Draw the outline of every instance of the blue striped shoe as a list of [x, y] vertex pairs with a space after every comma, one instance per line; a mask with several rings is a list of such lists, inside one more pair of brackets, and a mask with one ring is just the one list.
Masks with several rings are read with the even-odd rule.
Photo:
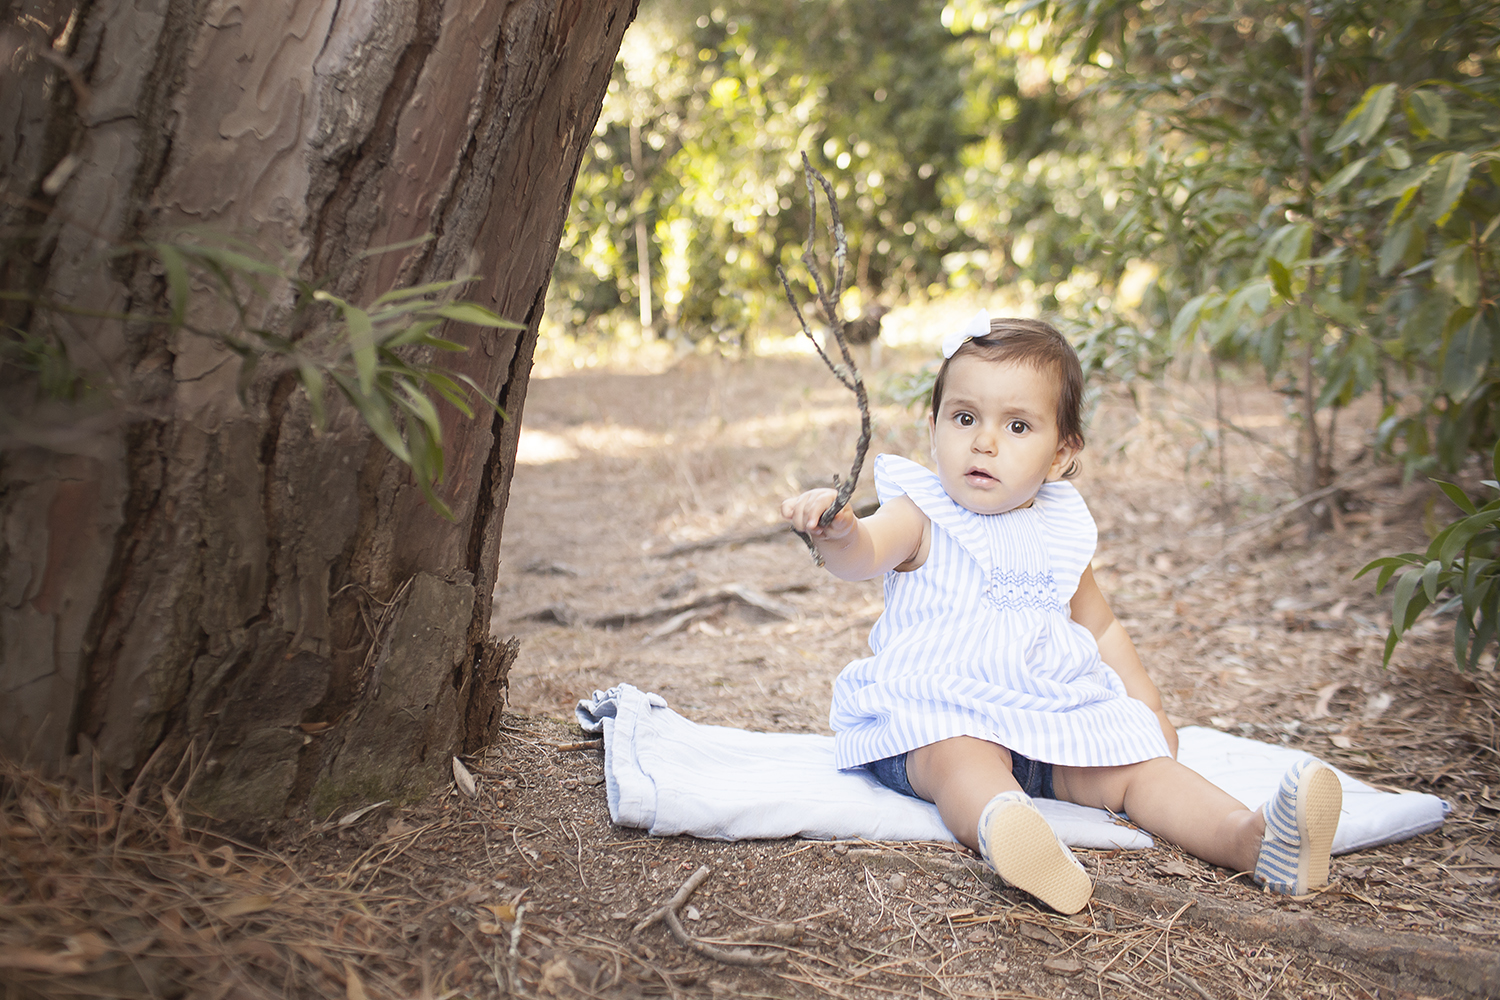
[[1338, 825], [1342, 804], [1342, 791], [1336, 773], [1315, 758], [1307, 757], [1286, 772], [1274, 796], [1264, 807], [1265, 831], [1254, 874], [1258, 880], [1276, 892], [1299, 896], [1328, 884], [1331, 846]]
[[979, 819], [978, 840], [982, 858], [1006, 883], [1031, 895], [1055, 911], [1065, 914], [1077, 913], [1086, 906], [1092, 894], [1092, 882], [1087, 872], [1060, 840], [1026, 794], [1018, 790], [999, 793], [985, 807]]

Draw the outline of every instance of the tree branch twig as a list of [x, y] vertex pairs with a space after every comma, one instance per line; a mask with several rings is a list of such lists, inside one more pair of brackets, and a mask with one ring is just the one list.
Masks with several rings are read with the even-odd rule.
[[711, 869], [700, 865], [667, 902], [636, 924], [633, 930], [636, 934], [659, 921], [664, 922], [672, 936], [684, 947], [722, 963], [743, 966], [763, 966], [779, 962], [784, 957], [778, 954], [758, 955], [744, 949], [723, 949], [692, 937], [683, 926], [676, 912], [708, 877]]
[[[861, 418], [861, 430], [853, 463], [847, 480], [833, 475], [833, 486], [837, 494], [835, 501], [820, 518], [820, 525], [827, 526], [849, 502], [857, 485], [871, 437], [871, 423], [867, 394], [862, 378], [854, 362], [845, 334], [846, 321], [842, 318], [841, 301], [845, 286], [848, 246], [833, 187], [824, 175], [811, 165], [808, 155], [803, 151], [802, 159], [809, 198], [809, 229], [805, 249], [800, 259], [811, 275], [816, 291], [816, 302], [828, 324], [838, 347], [842, 364], [835, 363], [812, 332], [784, 269], [778, 264], [777, 272], [789, 303], [804, 333], [813, 344], [818, 355], [841, 384], [855, 395]], [[816, 253], [818, 186], [822, 189], [829, 211], [829, 231], [834, 243], [832, 285], [830, 289]], [[818, 564], [822, 565], [822, 557], [808, 535], [798, 531]]]

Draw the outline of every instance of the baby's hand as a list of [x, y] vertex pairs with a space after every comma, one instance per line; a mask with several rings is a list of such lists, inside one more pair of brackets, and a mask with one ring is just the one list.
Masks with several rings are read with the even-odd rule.
[[826, 527], [819, 526], [819, 521], [826, 510], [835, 502], [837, 495], [833, 489], [817, 488], [785, 501], [781, 507], [782, 516], [788, 520], [792, 528], [821, 541], [837, 541], [848, 536], [856, 527], [857, 519], [850, 507], [844, 506]]

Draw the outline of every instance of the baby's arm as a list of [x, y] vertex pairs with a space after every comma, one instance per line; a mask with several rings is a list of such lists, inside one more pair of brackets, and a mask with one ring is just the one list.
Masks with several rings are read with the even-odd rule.
[[1157, 716], [1173, 756], [1177, 753], [1178, 741], [1177, 734], [1163, 708], [1159, 691], [1148, 675], [1125, 629], [1115, 617], [1096, 582], [1090, 566], [1084, 571], [1077, 589], [1070, 603], [1071, 617], [1091, 631], [1097, 641], [1102, 659], [1119, 675], [1129, 695], [1147, 705]]
[[882, 505], [878, 511], [863, 519], [857, 518], [849, 507], [843, 508], [826, 527], [818, 526], [819, 519], [837, 498], [834, 490], [823, 488], [808, 491], [783, 503], [780, 511], [793, 527], [811, 537], [830, 572], [844, 580], [864, 580], [879, 576], [892, 569], [913, 569], [920, 565], [926, 554], [929, 519], [907, 496], [900, 496]]

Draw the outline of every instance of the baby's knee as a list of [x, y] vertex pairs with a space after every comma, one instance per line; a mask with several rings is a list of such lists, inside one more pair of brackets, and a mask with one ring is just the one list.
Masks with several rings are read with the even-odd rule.
[[1124, 765], [1088, 767], [1058, 765], [1054, 767], [1054, 788], [1059, 799], [1116, 812], [1126, 811], [1126, 801], [1133, 792], [1159, 785], [1164, 786], [1172, 781], [1177, 762], [1171, 758], [1161, 757]]
[[1001, 745], [974, 737], [960, 736], [946, 739], [912, 750], [907, 756], [907, 776], [913, 787], [923, 794], [925, 789], [934, 789], [945, 781], [955, 778], [969, 778], [996, 771], [1009, 775], [1012, 761], [1010, 752]]

